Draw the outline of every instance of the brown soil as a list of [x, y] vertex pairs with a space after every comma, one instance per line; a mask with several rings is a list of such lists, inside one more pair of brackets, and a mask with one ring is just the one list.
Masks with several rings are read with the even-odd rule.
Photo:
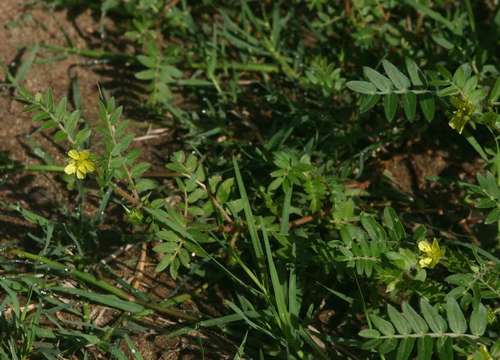
[[[75, 47], [87, 48], [89, 40], [98, 36], [98, 25], [89, 11], [75, 16], [62, 11], [51, 13], [42, 8], [26, 9], [24, 0], [1, 0], [0, 5], [0, 62], [7, 65], [13, 74], [28, 48], [36, 43], [66, 46], [64, 31]], [[52, 88], [56, 99], [68, 95], [72, 78], [78, 78], [82, 102], [83, 116], [88, 119], [97, 118], [98, 84], [114, 82], [113, 74], [103, 66], [91, 67], [80, 58], [71, 56], [64, 59], [43, 63], [39, 61], [32, 66], [23, 84], [26, 89], [34, 93]], [[23, 105], [14, 99], [11, 89], [0, 84], [0, 118], [2, 122], [0, 129], [0, 165], [13, 162], [27, 165], [41, 163], [29, 146], [28, 138], [35, 140], [60, 164], [64, 163], [66, 149], [52, 142], [50, 137], [36, 131], [38, 126], [31, 121], [31, 114], [23, 112]], [[18, 204], [24, 208], [33, 210], [50, 218], [54, 216], [54, 209], [62, 205], [71, 206], [75, 194], [67, 189], [52, 173], [0, 173], [0, 203]], [[134, 338], [145, 360], [166, 359], [196, 359], [200, 342], [181, 338], [165, 340], [162, 335], [153, 332]], [[149, 293], [158, 301], [167, 299], [178, 286], [167, 274], [157, 274], [154, 270], [156, 258], [149, 255], [137, 286], [141, 290]], [[12, 242], [22, 239], [32, 226], [17, 215], [0, 207], [0, 240]], [[121, 256], [110, 264], [121, 277], [130, 281], [137, 276], [136, 266], [140, 250], [136, 248]], [[171, 140], [163, 135], [156, 139], [137, 142], [137, 146], [149, 150], [143, 152], [145, 159], [161, 165], [168, 155], [169, 149], [163, 145], [161, 152], [152, 147]], [[99, 324], [104, 325], [114, 319], [116, 315], [113, 311], [96, 306], [94, 310], [99, 316]], [[167, 324], [165, 319], [149, 318], [144, 321], [156, 327]], [[146, 135], [147, 129], [135, 122], [134, 127], [138, 136]], [[41, 51], [38, 58], [48, 60], [53, 54]], [[183, 305], [186, 310], [194, 311], [193, 305], [188, 302]], [[108, 253], [115, 250], [106, 246]], [[207, 345], [208, 355], [212, 345]]]
[[[85, 31], [92, 31], [93, 20], [89, 14], [84, 14], [75, 19], [68, 19], [65, 13], [48, 13], [40, 9], [27, 10], [23, 6], [24, 0], [2, 0], [0, 4], [0, 61], [14, 73], [27, 48], [37, 43], [48, 43], [56, 45], [64, 45], [63, 29], [74, 42], [76, 46], [84, 46], [85, 42], [72, 22]], [[39, 163], [26, 142], [28, 136], [44, 145], [44, 149], [60, 163], [64, 162], [64, 153], [46, 137], [41, 134], [34, 134], [36, 127], [31, 120], [31, 115], [23, 112], [23, 105], [13, 99], [10, 89], [4, 87], [0, 97], [0, 116], [2, 123], [0, 130], [0, 152], [9, 159], [24, 164], [32, 164]], [[74, 57], [60, 61], [33, 65], [23, 85], [28, 91], [37, 92], [52, 88], [57, 98], [68, 95], [68, 88], [70, 81], [70, 74], [79, 78], [82, 97], [85, 101], [84, 109], [95, 109], [97, 99], [95, 95], [98, 78], [92, 70], [74, 66], [80, 61]], [[67, 203], [68, 192], [60, 191], [61, 185], [50, 175], [39, 175], [23, 173], [9, 175], [0, 182], [0, 200], [11, 202], [19, 202], [21, 206], [47, 212], [56, 203]], [[4, 235], [6, 229], [2, 226], [0, 235]]]

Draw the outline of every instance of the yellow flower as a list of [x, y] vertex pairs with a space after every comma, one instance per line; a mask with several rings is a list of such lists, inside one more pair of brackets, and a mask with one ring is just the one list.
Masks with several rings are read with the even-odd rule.
[[68, 164], [64, 170], [66, 174], [70, 175], [75, 174], [78, 179], [84, 179], [87, 173], [91, 173], [95, 171], [95, 165], [90, 156], [90, 152], [86, 150], [80, 151], [74, 150], [70, 150], [68, 153], [69, 158]]
[[436, 239], [434, 239], [431, 245], [427, 240], [419, 241], [418, 246], [419, 250], [423, 253], [420, 258], [419, 263], [422, 268], [428, 267], [429, 268], [434, 268], [440, 260], [444, 255], [444, 249], [441, 249]]
[[461, 134], [466, 124], [470, 121], [475, 109], [474, 105], [467, 100], [457, 99], [456, 102], [456, 109], [453, 113], [451, 120], [449, 122], [449, 126], [457, 131]]

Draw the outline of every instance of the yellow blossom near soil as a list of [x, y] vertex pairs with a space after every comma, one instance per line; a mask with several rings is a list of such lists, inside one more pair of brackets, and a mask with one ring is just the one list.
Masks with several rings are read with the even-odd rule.
[[449, 126], [457, 131], [460, 135], [464, 128], [467, 123], [471, 118], [473, 113], [474, 113], [475, 109], [474, 105], [467, 100], [457, 100], [457, 109], [453, 112], [453, 116], [449, 122]]
[[90, 152], [86, 150], [80, 151], [74, 150], [70, 150], [68, 153], [69, 159], [68, 164], [64, 170], [66, 174], [70, 175], [75, 174], [78, 179], [84, 179], [87, 173], [91, 173], [95, 171], [95, 165], [90, 156]]
[[437, 265], [440, 260], [444, 255], [444, 250], [439, 245], [437, 239], [434, 239], [432, 244], [425, 240], [419, 242], [418, 245], [419, 250], [423, 253], [420, 258], [419, 263], [422, 268], [428, 267], [429, 268], [433, 268]]

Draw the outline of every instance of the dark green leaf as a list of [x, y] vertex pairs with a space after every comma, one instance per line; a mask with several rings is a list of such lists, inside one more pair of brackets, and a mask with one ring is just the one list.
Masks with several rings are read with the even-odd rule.
[[415, 117], [416, 113], [417, 101], [417, 97], [414, 93], [410, 92], [403, 94], [403, 107], [406, 117], [409, 121], [413, 121]]
[[376, 94], [377, 95], [363, 95], [360, 102], [360, 113], [364, 113], [368, 111], [375, 106], [378, 102], [380, 98], [380, 95]]
[[453, 360], [454, 358], [452, 344], [452, 339], [448, 337], [442, 337], [437, 340], [437, 345], [438, 355], [440, 360]]
[[382, 354], [388, 353], [392, 351], [397, 347], [398, 343], [398, 339], [393, 338], [391, 339], [387, 339], [383, 341], [380, 345], [378, 349], [379, 353]]
[[398, 348], [396, 355], [396, 360], [408, 360], [413, 350], [415, 342], [415, 338], [405, 338], [407, 339], [402, 339]]
[[418, 353], [417, 360], [431, 360], [432, 358], [433, 348], [433, 344], [434, 342], [432, 338], [428, 336], [426, 336], [418, 339], [417, 343], [417, 347]]
[[398, 104], [398, 98], [396, 94], [392, 93], [388, 94], [388, 95], [384, 96], [384, 110], [386, 118], [388, 121], [392, 122], [396, 113]]
[[421, 96], [420, 95], [419, 100], [421, 109], [427, 121], [430, 122], [433, 120], [435, 113], [435, 97], [429, 94], [425, 94]]

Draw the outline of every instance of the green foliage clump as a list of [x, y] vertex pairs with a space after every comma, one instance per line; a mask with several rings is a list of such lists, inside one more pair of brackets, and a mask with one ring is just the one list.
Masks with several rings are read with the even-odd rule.
[[[0, 259], [4, 294], [0, 307], [0, 359], [59, 358], [143, 358], [134, 339], [145, 334], [166, 334], [166, 338], [204, 334], [191, 342], [200, 359], [206, 351], [217, 352], [217, 358], [252, 359], [494, 359], [500, 357], [500, 259], [500, 233], [499, 61], [500, 9], [495, 1], [294, 0], [288, 1], [45, 0], [35, 5], [59, 11], [90, 9], [99, 23], [100, 50], [37, 43], [29, 50], [17, 72], [5, 67], [5, 82], [32, 115], [35, 126], [65, 154], [72, 150], [83, 152], [91, 167], [78, 171], [79, 163], [66, 159], [78, 168], [71, 173], [32, 137], [28, 147], [42, 164], [0, 163], [0, 171], [51, 172], [75, 203], [62, 204], [47, 215], [14, 203], [0, 203], [1, 208], [19, 214], [35, 229], [26, 234], [31, 246], [8, 242]], [[23, 82], [38, 58], [55, 61], [73, 54], [126, 71], [132, 85], [125, 95], [112, 86], [100, 86], [96, 119], [86, 117], [75, 83], [71, 98], [56, 99], [51, 90], [32, 95]], [[139, 269], [147, 257], [157, 272], [179, 285], [167, 299], [160, 299], [120, 277], [111, 265], [106, 235], [127, 251], [140, 244]], [[384, 176], [384, 164], [411, 150], [410, 144], [449, 151], [447, 171], [422, 180], [413, 168], [414, 190], [403, 191]], [[150, 129], [168, 127], [174, 134], [170, 146], [137, 146], [137, 129], [144, 121]], [[112, 309], [113, 321], [102, 325], [90, 310], [97, 306]], [[473, 177], [456, 170], [465, 163], [479, 160]], [[437, 192], [418, 184], [419, 180], [437, 187]], [[127, 44], [117, 51], [115, 40]], [[110, 22], [120, 31], [108, 31]], [[71, 319], [54, 315], [68, 313]]]

